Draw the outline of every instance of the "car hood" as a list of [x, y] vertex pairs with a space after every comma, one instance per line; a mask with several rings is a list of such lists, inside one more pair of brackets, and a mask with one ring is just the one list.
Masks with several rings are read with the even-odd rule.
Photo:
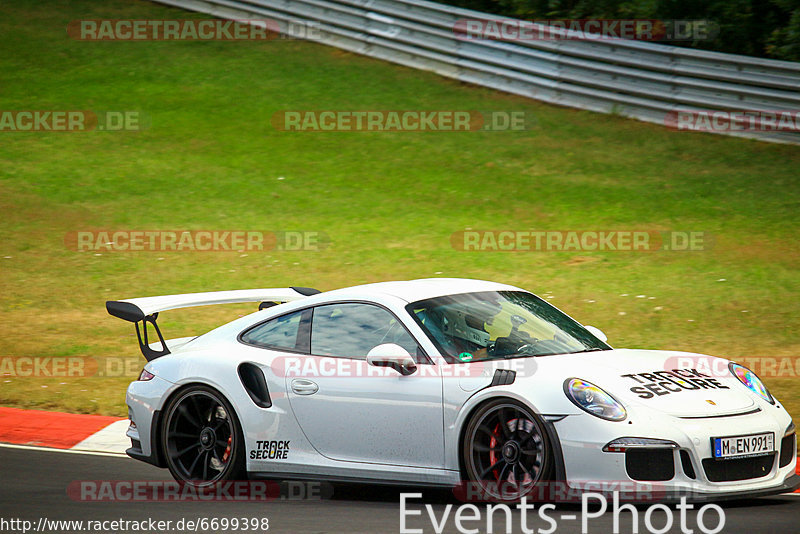
[[564, 378], [575, 377], [591, 382], [600, 387], [626, 405], [640, 405], [678, 417], [708, 417], [738, 414], [756, 409], [755, 397], [728, 370], [729, 360], [692, 353], [648, 350], [617, 349], [613, 350], [535, 358], [540, 372], [551, 365], [559, 367], [569, 375]]

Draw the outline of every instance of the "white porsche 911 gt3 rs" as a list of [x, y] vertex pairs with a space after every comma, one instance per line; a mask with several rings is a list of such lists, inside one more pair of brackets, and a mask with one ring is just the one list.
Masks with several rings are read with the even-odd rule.
[[[135, 323], [141, 350], [148, 361], [138, 380], [128, 386], [130, 456], [168, 469], [178, 481], [202, 487], [247, 477], [405, 483], [455, 487], [468, 480], [488, 499], [516, 500], [553, 481], [578, 489], [634, 482], [646, 491], [657, 485], [662, 498], [685, 496], [697, 501], [788, 492], [798, 487], [795, 428], [790, 416], [752, 371], [727, 360], [682, 352], [612, 349], [599, 329], [582, 325], [531, 292], [500, 283], [459, 279], [429, 279], [370, 284], [326, 292], [301, 287], [216, 292], [107, 301], [109, 314]], [[176, 308], [240, 302], [260, 302], [258, 311], [197, 337], [165, 341], [157, 324], [158, 312]]]

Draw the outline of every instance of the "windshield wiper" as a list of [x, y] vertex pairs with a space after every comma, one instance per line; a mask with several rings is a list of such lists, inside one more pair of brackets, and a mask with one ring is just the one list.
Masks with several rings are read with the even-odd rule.
[[551, 356], [573, 354], [589, 352], [600, 351], [606, 351], [612, 349], [606, 349], [598, 347], [594, 347], [574, 352], [554, 353], [526, 354], [512, 353], [502, 355], [498, 355], [492, 356], [488, 359], [494, 360], [499, 359], [511, 359], [532, 357]]
[[588, 352], [601, 351], [612, 350], [610, 349], [606, 349], [598, 347], [588, 348], [583, 350], [572, 352], [554, 353], [542, 354], [538, 356], [550, 356], [563, 355], [583, 353]]

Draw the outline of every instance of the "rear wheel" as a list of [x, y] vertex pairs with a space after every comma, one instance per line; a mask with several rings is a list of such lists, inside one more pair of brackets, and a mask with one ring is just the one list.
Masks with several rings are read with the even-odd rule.
[[199, 487], [210, 486], [222, 481], [239, 479], [245, 474], [243, 433], [231, 406], [221, 394], [208, 386], [198, 385], [183, 390], [170, 401], [166, 409], [161, 436], [168, 469], [177, 481]]
[[498, 399], [481, 406], [472, 417], [466, 429], [463, 442], [462, 459], [468, 480], [485, 500], [516, 501], [532, 492], [537, 485], [548, 480], [552, 472], [552, 453], [541, 419], [526, 407], [510, 399]]

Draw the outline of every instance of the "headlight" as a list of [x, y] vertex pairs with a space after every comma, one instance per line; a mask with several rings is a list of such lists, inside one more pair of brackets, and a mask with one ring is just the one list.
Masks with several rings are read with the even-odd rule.
[[596, 386], [584, 380], [576, 378], [566, 379], [564, 386], [564, 390], [568, 398], [581, 409], [591, 414], [604, 419], [614, 421], [621, 421], [625, 419], [627, 415], [623, 406], [608, 393]]
[[729, 369], [732, 374], [737, 377], [739, 381], [754, 393], [771, 404], [775, 404], [775, 401], [763, 383], [754, 372], [741, 365], [731, 362], [729, 365]]

